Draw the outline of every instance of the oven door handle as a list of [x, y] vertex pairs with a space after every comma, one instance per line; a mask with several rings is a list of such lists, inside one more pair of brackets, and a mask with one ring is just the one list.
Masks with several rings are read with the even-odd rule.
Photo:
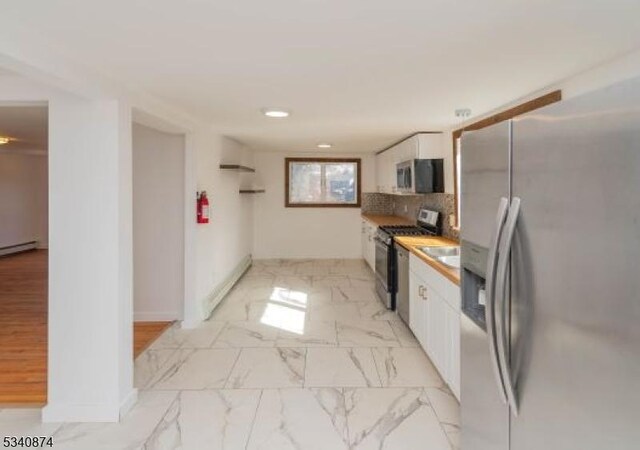
[[382, 246], [387, 247], [387, 244], [381, 239], [377, 236], [374, 236], [374, 241]]

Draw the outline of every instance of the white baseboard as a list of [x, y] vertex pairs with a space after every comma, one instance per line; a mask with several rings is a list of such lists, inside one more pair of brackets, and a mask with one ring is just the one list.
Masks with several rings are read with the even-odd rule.
[[198, 327], [203, 321], [201, 320], [184, 320], [180, 322], [180, 327], [183, 329], [193, 329]]
[[133, 388], [120, 404], [95, 404], [91, 405], [81, 404], [48, 404], [42, 410], [42, 423], [71, 422], [113, 423], [119, 422], [122, 416], [126, 414], [137, 401], [138, 397], [138, 390]]
[[119, 412], [120, 420], [128, 413], [138, 400], [138, 388], [132, 388], [128, 395], [127, 394], [120, 404]]
[[247, 255], [233, 270], [222, 283], [217, 286], [203, 302], [203, 311], [205, 320], [209, 317], [215, 308], [250, 267], [252, 263], [252, 259], [251, 255]]
[[133, 318], [134, 322], [142, 322], [165, 321], [170, 321], [181, 320], [181, 313], [176, 311], [172, 312], [168, 311], [152, 312], [144, 312], [142, 311], [138, 312], [134, 312]]

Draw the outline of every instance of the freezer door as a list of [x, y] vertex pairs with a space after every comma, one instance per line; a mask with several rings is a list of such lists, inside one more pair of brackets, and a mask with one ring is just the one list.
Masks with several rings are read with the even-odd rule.
[[556, 449], [571, 450], [633, 449], [640, 445], [640, 227], [640, 79], [539, 110], [515, 121], [513, 129], [512, 178], [513, 196], [521, 198], [520, 214], [512, 247], [511, 274], [511, 363], [520, 413], [511, 419], [510, 441], [512, 450]]
[[509, 155], [510, 141], [509, 122], [504, 122], [480, 130], [464, 133], [461, 139], [461, 191], [460, 195], [461, 207], [461, 239], [471, 242], [487, 249], [495, 225], [496, 210], [502, 197], [509, 197]]
[[485, 129], [464, 134], [462, 138], [461, 153], [462, 184], [461, 189], [461, 210], [462, 262], [469, 267], [462, 270], [461, 359], [461, 444], [462, 449], [485, 450], [499, 450], [508, 449], [508, 427], [509, 413], [507, 405], [501, 400], [502, 393], [499, 387], [501, 381], [497, 379], [493, 366], [484, 318], [485, 308], [480, 300], [486, 286], [486, 272], [488, 249], [492, 235], [496, 228], [496, 217], [501, 199], [509, 196], [509, 123], [502, 123]]

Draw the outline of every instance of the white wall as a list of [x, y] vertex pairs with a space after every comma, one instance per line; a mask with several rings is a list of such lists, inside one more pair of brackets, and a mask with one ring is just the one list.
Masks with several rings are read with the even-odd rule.
[[178, 320], [183, 318], [184, 288], [184, 206], [185, 176], [184, 165], [185, 141], [183, 135], [169, 134], [134, 123], [132, 139], [133, 173], [133, 225], [134, 321]]
[[[308, 154], [301, 155], [265, 152], [256, 152], [255, 158], [258, 175], [259, 184], [265, 187], [267, 193], [255, 195], [254, 257], [259, 259], [266, 258], [361, 258], [360, 225], [361, 227], [360, 208], [285, 208], [285, 172], [284, 163], [285, 157], [300, 156], [312, 156]], [[321, 157], [358, 157], [362, 159], [362, 192], [372, 192], [375, 188], [375, 165], [374, 156], [367, 154], [350, 154], [330, 155], [322, 153]]]
[[[210, 132], [200, 132], [193, 136], [194, 142], [198, 191], [206, 190], [210, 204], [210, 224], [197, 224], [195, 257], [196, 265], [196, 297], [199, 305], [203, 305], [208, 297], [220, 286], [241, 262], [251, 254], [253, 243], [253, 200], [252, 195], [239, 194], [240, 183], [247, 180], [247, 176], [234, 171], [219, 170], [220, 163], [239, 164], [253, 166], [253, 152], [235, 141]], [[196, 191], [192, 195], [192, 206], [189, 218], [195, 223], [195, 201]], [[206, 313], [202, 308], [198, 312], [202, 318]]]
[[138, 393], [133, 387], [132, 311], [131, 172], [131, 122], [130, 107], [124, 102], [108, 98], [96, 99], [83, 98], [17, 77], [6, 76], [0, 78], [0, 102], [43, 102], [49, 104], [48, 174], [49, 234], [48, 402], [43, 411], [43, 421], [118, 421], [119, 417], [136, 399]]
[[630, 78], [640, 76], [640, 50], [606, 62], [587, 70], [576, 74], [533, 92], [523, 92], [521, 97], [503, 105], [499, 105], [493, 110], [483, 114], [473, 116], [468, 120], [451, 128], [448, 132], [450, 143], [452, 132], [469, 124], [537, 97], [561, 88], [563, 99], [567, 99], [599, 89]]
[[[49, 195], [50, 215], [48, 404], [43, 411], [43, 421], [115, 421], [135, 400], [137, 392], [133, 389], [132, 324], [132, 166], [131, 153], [131, 104], [102, 86], [64, 79], [47, 75], [53, 66], [61, 67], [57, 60], [53, 65], [47, 63], [38, 75], [55, 85], [63, 85], [81, 93], [79, 97], [41, 83], [34, 83], [20, 77], [0, 76], [0, 103], [37, 102], [50, 105], [49, 154]], [[193, 326], [205, 318], [204, 304], [250, 254], [253, 246], [253, 196], [238, 193], [243, 176], [237, 173], [219, 171], [220, 162], [241, 162], [253, 166], [251, 151], [213, 131], [210, 126], [144, 95], [127, 98], [155, 126], [166, 125], [172, 132], [185, 132], [184, 199], [185, 261], [184, 268], [185, 297], [183, 326]], [[212, 204], [211, 224], [195, 225], [196, 190], [207, 190]], [[11, 68], [31, 73], [31, 66], [18, 63]]]
[[46, 248], [48, 243], [48, 216], [47, 187], [48, 179], [46, 154], [22, 154], [18, 152], [6, 153], [0, 153], [0, 248], [25, 242], [36, 240], [40, 248]]
[[[456, 130], [490, 116], [558, 89], [562, 90], [562, 98], [566, 100], [631, 78], [640, 76], [640, 51], [635, 51], [624, 56], [604, 63], [531, 93], [523, 93], [523, 96], [484, 114], [473, 116], [468, 120], [450, 128], [444, 133], [447, 137], [450, 156], [445, 162], [445, 170], [452, 175], [454, 170], [452, 154], [453, 150], [452, 134]], [[449, 192], [449, 186], [446, 191]]]
[[49, 109], [50, 240], [49, 247], [49, 350], [48, 403], [43, 412], [43, 421], [117, 421], [121, 411], [135, 400], [136, 392], [133, 388], [132, 339], [131, 138], [131, 120], [128, 107], [115, 100], [92, 101], [70, 97], [50, 98]]

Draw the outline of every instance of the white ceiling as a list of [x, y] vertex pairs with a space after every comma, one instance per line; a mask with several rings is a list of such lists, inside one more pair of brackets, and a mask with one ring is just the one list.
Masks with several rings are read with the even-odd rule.
[[[417, 130], [440, 130], [455, 124], [454, 108], [469, 107], [477, 115], [640, 46], [639, 0], [465, 0], [461, 1], [441, 0], [137, 0], [23, 0], [3, 3], [2, 20], [22, 24], [73, 59], [159, 97], [210, 121], [217, 128], [259, 150], [312, 151], [318, 142], [334, 142], [336, 151], [373, 151]], [[294, 111], [288, 120], [263, 118], [260, 108], [277, 105]]]
[[48, 146], [48, 112], [46, 106], [0, 106], [0, 136], [12, 138], [12, 140], [7, 144], [0, 146], [0, 151], [5, 152], [34, 152], [42, 152], [47, 150]]

